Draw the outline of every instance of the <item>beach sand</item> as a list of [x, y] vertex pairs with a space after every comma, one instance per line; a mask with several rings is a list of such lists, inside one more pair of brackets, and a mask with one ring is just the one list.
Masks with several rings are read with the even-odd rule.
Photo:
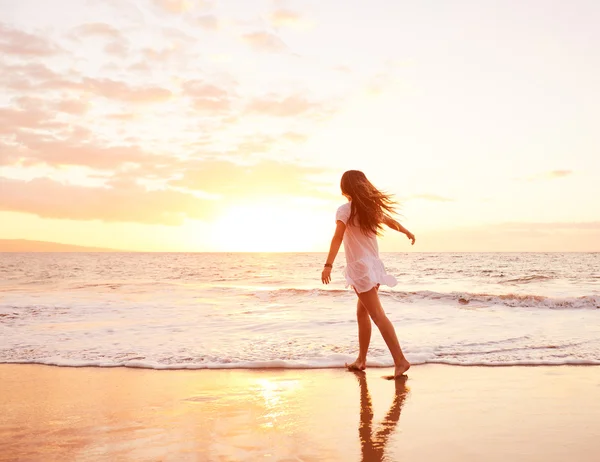
[[34, 365], [0, 365], [0, 460], [79, 461], [93, 460], [178, 461], [361, 461], [545, 461], [600, 461], [600, 367], [460, 367], [433, 365], [412, 367], [407, 383], [382, 380], [388, 369], [370, 369], [362, 376], [341, 370], [180, 370], [164, 371], [123, 368], [68, 368]]

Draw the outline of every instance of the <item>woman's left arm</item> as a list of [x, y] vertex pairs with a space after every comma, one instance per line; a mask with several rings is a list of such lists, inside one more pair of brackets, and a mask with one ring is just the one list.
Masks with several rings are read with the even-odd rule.
[[412, 245], [414, 245], [415, 241], [415, 236], [398, 222], [392, 218], [386, 217], [384, 220], [384, 224], [388, 226], [390, 228], [406, 235], [409, 240], [411, 240]]
[[345, 231], [346, 225], [342, 221], [338, 220], [336, 223], [336, 229], [333, 237], [331, 241], [329, 253], [326, 261], [325, 266], [322, 272], [322, 282], [327, 285], [331, 280], [331, 272], [333, 263], [339, 251], [339, 249], [343, 241], [343, 236]]

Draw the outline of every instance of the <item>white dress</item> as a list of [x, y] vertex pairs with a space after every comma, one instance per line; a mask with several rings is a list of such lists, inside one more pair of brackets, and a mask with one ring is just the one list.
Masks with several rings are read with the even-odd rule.
[[[337, 208], [336, 217], [336, 221], [342, 221], [346, 226], [343, 240], [346, 262], [346, 266], [344, 270], [344, 274], [346, 281], [346, 287], [351, 286], [359, 293], [368, 291], [379, 284], [383, 284], [392, 287], [396, 285], [397, 281], [395, 277], [386, 273], [383, 263], [380, 259], [377, 240], [377, 236], [375, 233], [365, 234], [361, 231], [360, 227], [355, 224], [348, 224], [348, 220], [351, 212], [351, 201]], [[357, 217], [352, 220], [356, 223]]]

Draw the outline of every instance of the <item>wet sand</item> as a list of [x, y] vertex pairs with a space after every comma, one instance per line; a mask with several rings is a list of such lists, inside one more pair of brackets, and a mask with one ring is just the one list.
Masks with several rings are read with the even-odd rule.
[[389, 382], [380, 377], [391, 370], [370, 368], [363, 376], [341, 370], [236, 370], [164, 371], [118, 368], [68, 368], [34, 365], [0, 365], [0, 460], [63, 461], [124, 460], [147, 461], [339, 461], [512, 461], [600, 461], [600, 367], [458, 367], [434, 365], [412, 367], [407, 381]]

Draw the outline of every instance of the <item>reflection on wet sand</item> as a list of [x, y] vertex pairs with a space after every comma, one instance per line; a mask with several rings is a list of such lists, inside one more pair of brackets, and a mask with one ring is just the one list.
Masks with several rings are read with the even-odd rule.
[[364, 372], [355, 372], [360, 388], [360, 417], [359, 434], [363, 462], [376, 462], [383, 461], [385, 448], [389, 438], [393, 432], [399, 420], [402, 406], [408, 394], [408, 389], [406, 385], [407, 376], [403, 376], [395, 380], [395, 392], [392, 404], [388, 412], [380, 425], [380, 427], [374, 434], [372, 429], [373, 413], [371, 397], [368, 390], [366, 375]]

